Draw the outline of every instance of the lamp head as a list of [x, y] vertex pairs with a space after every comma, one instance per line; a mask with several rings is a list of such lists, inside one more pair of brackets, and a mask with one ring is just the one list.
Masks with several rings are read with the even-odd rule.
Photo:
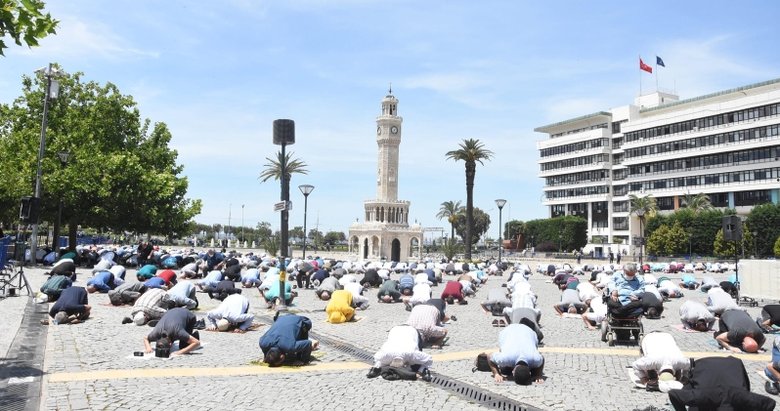
[[503, 208], [507, 201], [508, 200], [502, 199], [496, 199], [495, 202], [498, 208], [501, 209]]

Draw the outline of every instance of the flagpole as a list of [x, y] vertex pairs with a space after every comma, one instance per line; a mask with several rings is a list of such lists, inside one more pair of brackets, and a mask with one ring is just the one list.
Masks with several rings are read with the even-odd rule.
[[641, 60], [641, 56], [637, 56], [639, 57], [640, 64], [640, 68], [639, 75], [640, 73], [639, 79], [640, 77], [639, 88], [639, 95], [641, 98], [642, 94], [642, 77]]
[[659, 92], [658, 85], [658, 57], [656, 56], [655, 72], [656, 88], [656, 92]]

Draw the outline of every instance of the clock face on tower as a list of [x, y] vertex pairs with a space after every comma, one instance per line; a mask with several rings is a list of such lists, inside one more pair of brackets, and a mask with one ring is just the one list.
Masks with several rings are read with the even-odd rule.
[[381, 135], [381, 127], [377, 127], [377, 135]]
[[393, 134], [397, 134], [398, 132], [398, 128], [395, 126], [394, 125], [391, 129], [391, 133]]

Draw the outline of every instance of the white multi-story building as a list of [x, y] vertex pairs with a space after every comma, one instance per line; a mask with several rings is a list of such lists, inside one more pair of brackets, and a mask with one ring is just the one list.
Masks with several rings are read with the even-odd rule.
[[549, 208], [549, 216], [576, 215], [588, 219], [588, 238], [596, 244], [589, 244], [597, 253], [632, 248], [640, 230], [637, 216], [629, 214], [629, 195], [654, 196], [661, 212], [670, 212], [681, 207], [684, 195], [706, 193], [714, 207], [736, 209], [738, 214], [746, 214], [757, 204], [780, 201], [780, 78], [760, 83], [684, 100], [671, 93], [658, 92], [638, 97], [633, 104], [536, 128], [535, 131], [548, 134], [548, 139], [536, 143], [540, 153], [540, 177], [545, 179], [543, 204]]

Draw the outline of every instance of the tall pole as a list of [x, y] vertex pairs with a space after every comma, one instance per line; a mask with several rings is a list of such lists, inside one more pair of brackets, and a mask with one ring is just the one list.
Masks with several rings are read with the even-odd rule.
[[245, 241], [244, 232], [244, 210], [245, 204], [242, 204], [241, 206], [242, 212], [241, 216], [242, 220], [241, 219], [242, 223], [241, 237], [241, 241]]
[[293, 120], [285, 119], [278, 119], [273, 121], [273, 144], [281, 146], [280, 170], [281, 194], [281, 200], [285, 203], [281, 211], [280, 238], [280, 253], [279, 266], [280, 270], [279, 281], [279, 295], [280, 303], [277, 307], [278, 310], [286, 310], [286, 259], [288, 256], [288, 240], [289, 194], [288, 169], [286, 154], [286, 144], [295, 144], [295, 126]]
[[305, 201], [304, 206], [304, 210], [303, 243], [303, 258], [306, 259], [306, 240], [307, 234], [306, 236], [307, 224], [307, 213], [308, 195], [314, 190], [314, 186], [306, 184], [301, 186], [300, 184], [299, 189], [304, 196]]
[[226, 231], [225, 229], [226, 238], [226, 242], [229, 243], [229, 236], [231, 223], [232, 211], [232, 203], [230, 203], [229, 206], [229, 210], [228, 225]]
[[498, 249], [499, 253], [498, 254], [498, 262], [500, 265], [502, 258], [503, 241], [502, 234], [502, 210], [505, 205], [507, 201], [503, 199], [496, 199], [495, 202], [499, 209], [499, 235], [498, 242], [499, 240]]
[[34, 210], [34, 217], [32, 231], [32, 237], [30, 241], [31, 261], [34, 266], [37, 262], [36, 257], [37, 251], [39, 210], [38, 209], [41, 196], [42, 164], [42, 160], [45, 153], [46, 141], [46, 133], [48, 121], [49, 98], [50, 98], [52, 79], [52, 65], [50, 62], [44, 74], [46, 81], [46, 89], [44, 98], [44, 102], [39, 150], [37, 161], [37, 168], [33, 203], [32, 207], [37, 208]]

